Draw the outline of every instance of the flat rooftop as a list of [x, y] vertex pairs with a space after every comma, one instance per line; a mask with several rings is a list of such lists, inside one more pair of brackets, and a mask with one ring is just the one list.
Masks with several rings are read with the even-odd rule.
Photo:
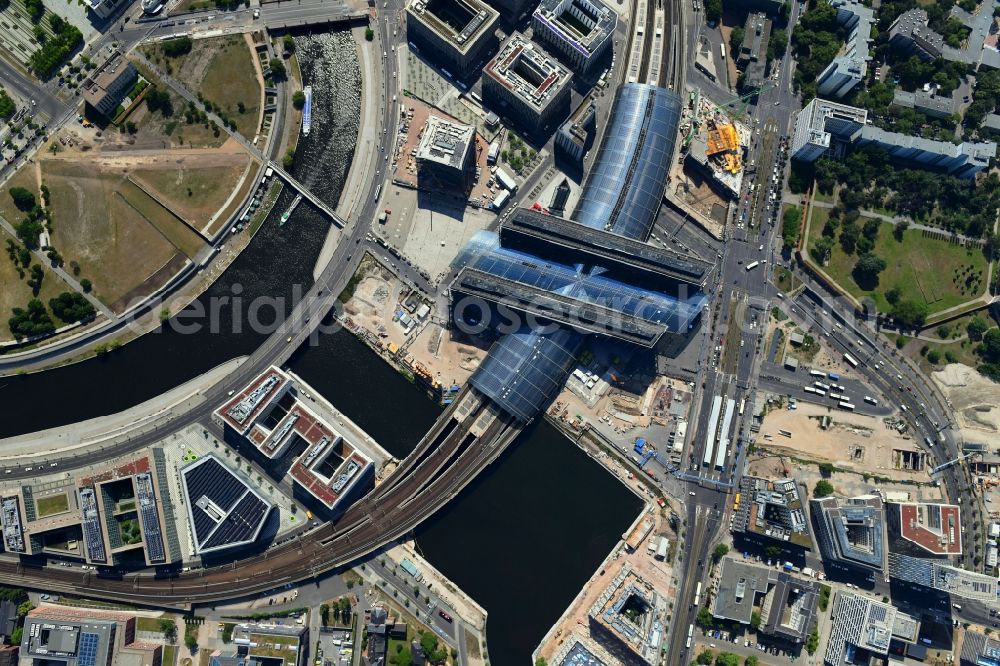
[[573, 74], [552, 55], [519, 33], [513, 33], [501, 46], [497, 56], [486, 65], [483, 73], [513, 92], [524, 102], [539, 112], [545, 108], [571, 80]]
[[557, 245], [579, 252], [593, 261], [616, 264], [646, 271], [654, 274], [699, 286], [711, 266], [709, 263], [603, 230], [584, 226], [567, 219], [520, 207], [501, 224], [500, 233], [501, 242], [506, 244], [509, 237], [516, 235], [529, 236], [544, 243]]
[[666, 600], [658, 594], [655, 588], [636, 573], [626, 564], [605, 589], [591, 608], [589, 614], [591, 623], [612, 636], [634, 654], [634, 658], [649, 664], [658, 663], [661, 644], [665, 635], [665, 629], [662, 622], [662, 612], [666, 610]]
[[904, 503], [888, 506], [889, 511], [898, 511], [901, 537], [934, 555], [958, 555], [962, 553], [960, 509], [957, 505]]
[[601, 2], [593, 0], [542, 0], [534, 13], [535, 18], [548, 26], [554, 31], [567, 43], [584, 54], [589, 54], [602, 42], [614, 32], [617, 22], [617, 13]]
[[246, 434], [252, 426], [256, 419], [273, 400], [281, 395], [289, 378], [275, 367], [258, 377], [248, 386], [233, 396], [223, 406], [216, 410], [216, 415], [226, 424], [241, 434]]
[[734, 516], [733, 527], [734, 531], [747, 532], [808, 548], [812, 546], [804, 506], [795, 483], [790, 479], [771, 480], [762, 478], [746, 476], [742, 478], [739, 495], [734, 498]]
[[253, 489], [248, 481], [213, 455], [208, 455], [195, 461], [180, 470], [182, 485], [196, 553], [205, 554], [250, 544], [256, 541], [273, 506]]
[[441, 37], [451, 43], [453, 47], [464, 53], [477, 41], [478, 37], [493, 26], [499, 18], [499, 13], [488, 4], [479, 0], [412, 0], [407, 6], [410, 21], [416, 19], [431, 29]]
[[437, 116], [429, 116], [418, 145], [416, 155], [417, 160], [435, 163], [455, 169], [461, 169], [471, 145], [475, 142], [476, 127], [446, 120]]
[[717, 618], [735, 621], [744, 624], [750, 623], [757, 595], [767, 593], [771, 585], [777, 583], [778, 571], [773, 569], [735, 560], [727, 557], [723, 561], [718, 590], [714, 600], [713, 615]]
[[887, 541], [884, 510], [881, 499], [877, 496], [872, 495], [846, 499], [828, 498], [811, 500], [811, 508], [819, 526], [817, 540], [824, 558], [843, 563], [883, 571], [886, 565]]

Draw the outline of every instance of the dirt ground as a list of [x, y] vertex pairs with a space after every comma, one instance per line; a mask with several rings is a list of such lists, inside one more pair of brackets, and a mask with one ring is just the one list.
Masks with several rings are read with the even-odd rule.
[[[918, 453], [922, 451], [912, 438], [898, 433], [880, 418], [845, 412], [800, 401], [797, 410], [773, 409], [764, 419], [756, 445], [759, 449], [820, 462], [831, 462], [841, 467], [884, 476], [895, 479], [929, 480], [927, 471], [914, 471], [895, 468], [899, 451]], [[826, 430], [820, 429], [819, 418], [823, 416], [830, 416], [832, 425]], [[780, 435], [779, 430], [792, 432], [791, 438]]]
[[961, 364], [949, 364], [939, 371], [931, 374], [932, 378], [942, 391], [953, 408], [961, 429], [963, 439], [969, 441], [984, 442], [995, 448], [1000, 445], [1000, 385], [984, 377], [971, 367]]

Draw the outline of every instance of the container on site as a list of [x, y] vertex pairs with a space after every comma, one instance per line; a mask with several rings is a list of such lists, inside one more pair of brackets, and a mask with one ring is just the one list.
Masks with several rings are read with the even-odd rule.
[[667, 537], [661, 535], [655, 557], [659, 560], [665, 560], [667, 553], [669, 545], [669, 541]]

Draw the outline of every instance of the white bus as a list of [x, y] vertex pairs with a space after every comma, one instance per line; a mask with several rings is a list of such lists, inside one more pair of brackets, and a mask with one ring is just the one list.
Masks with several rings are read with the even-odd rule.
[[697, 607], [700, 603], [700, 596], [702, 587], [702, 583], [698, 581], [694, 600], [694, 605]]
[[689, 624], [689, 630], [687, 635], [686, 648], [690, 649], [693, 637], [693, 624]]
[[818, 390], [811, 386], [806, 385], [805, 387], [804, 385], [804, 391], [808, 393], [815, 394], [816, 394]]
[[849, 411], [853, 411], [855, 409], [855, 405], [847, 401], [841, 400], [838, 406], [842, 409]]
[[747, 270], [745, 271], [749, 271], [753, 269], [759, 265], [759, 261], [755, 261], [751, 263], [746, 265], [745, 269]]
[[720, 50], [722, 59], [725, 60], [726, 58], [726, 51], [725, 46], [724, 44], [720, 44]]
[[869, 396], [864, 396], [864, 401], [874, 406], [877, 406], [877, 402], [873, 397]]
[[816, 370], [811, 370], [810, 373], [811, 376], [821, 378], [825, 378], [826, 374], [823, 372]]
[[828, 397], [835, 400], [840, 400], [844, 397], [842, 394], [834, 393], [831, 392]]
[[822, 389], [816, 388], [818, 389], [815, 389], [816, 394], [822, 396], [826, 396], [826, 391]]
[[829, 391], [831, 388], [831, 386], [822, 382], [817, 381], [813, 383], [815, 387], [824, 391]]
[[850, 364], [851, 366], [856, 368], [858, 366], [858, 362], [848, 353], [844, 353], [843, 356], [844, 360]]

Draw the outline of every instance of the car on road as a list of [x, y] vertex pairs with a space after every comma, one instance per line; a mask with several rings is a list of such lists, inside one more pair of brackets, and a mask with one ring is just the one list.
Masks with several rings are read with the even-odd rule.
[[443, 610], [442, 610], [440, 611], [439, 612], [439, 616], [443, 619], [448, 622], [452, 622], [453, 620], [452, 616]]

